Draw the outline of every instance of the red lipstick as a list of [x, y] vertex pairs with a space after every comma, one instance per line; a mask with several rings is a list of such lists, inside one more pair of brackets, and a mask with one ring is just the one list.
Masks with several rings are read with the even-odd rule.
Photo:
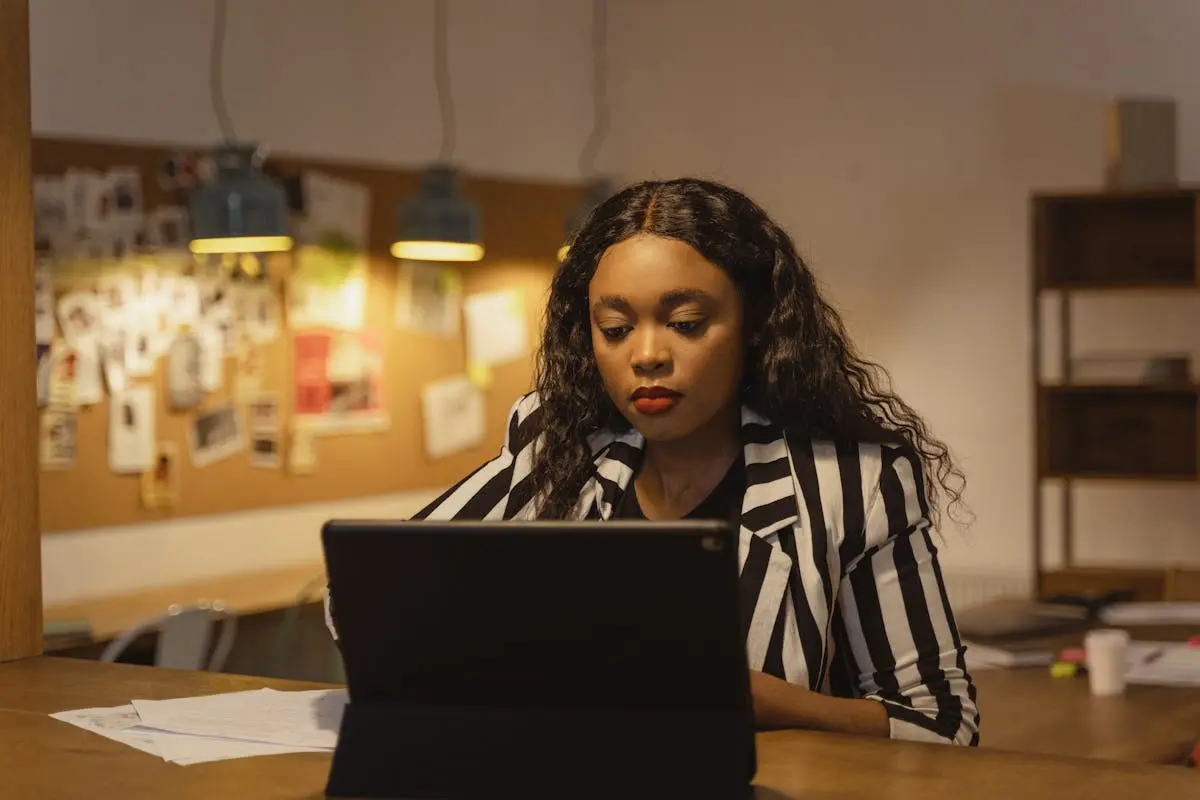
[[632, 403], [638, 413], [649, 416], [663, 414], [671, 411], [682, 397], [680, 393], [661, 387], [640, 387], [631, 394]]

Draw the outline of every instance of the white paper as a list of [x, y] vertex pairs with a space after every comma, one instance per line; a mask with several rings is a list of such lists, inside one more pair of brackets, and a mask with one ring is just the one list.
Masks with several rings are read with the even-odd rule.
[[55, 315], [53, 275], [49, 264], [39, 264], [35, 270], [35, 339], [38, 344], [47, 344], [51, 342], [54, 336], [55, 328]]
[[81, 406], [90, 406], [102, 402], [104, 394], [101, 366], [102, 366], [102, 350], [99, 339], [93, 338], [75, 347], [75, 402]]
[[1191, 625], [1200, 625], [1200, 602], [1128, 602], [1109, 605], [1100, 610], [1099, 617], [1106, 625], [1168, 624]]
[[204, 391], [201, 380], [203, 361], [203, 345], [193, 331], [181, 331], [175, 338], [168, 351], [166, 377], [168, 400], [169, 407], [173, 410], [181, 410], [198, 406], [203, 399]]
[[49, 716], [56, 719], [97, 734], [176, 764], [187, 765], [239, 758], [301, 752], [328, 752], [328, 748], [306, 748], [275, 744], [181, 734], [155, 730], [145, 726], [134, 706], [132, 704], [108, 708], [94, 708], [60, 712]]
[[219, 390], [223, 384], [225, 351], [221, 333], [217, 330], [208, 326], [200, 326], [194, 331], [201, 348], [200, 383], [204, 391], [211, 392]]
[[199, 286], [193, 277], [171, 275], [163, 277], [162, 293], [163, 305], [173, 327], [189, 326], [195, 325], [199, 318], [200, 300]]
[[331, 749], [335, 747], [347, 696], [345, 690], [281, 691], [265, 689], [254, 691], [229, 693], [161, 701], [133, 700], [143, 726], [169, 732], [218, 737], [296, 747]]
[[344, 276], [335, 280], [326, 275], [319, 263], [328, 256], [320, 252], [318, 248], [304, 247], [296, 255], [297, 265], [287, 283], [287, 325], [293, 329], [328, 327], [343, 330], [362, 330], [365, 317], [367, 281], [367, 264], [365, 256], [351, 256], [352, 265], [346, 268]]
[[240, 298], [241, 308], [241, 319], [246, 336], [255, 344], [262, 345], [273, 341], [279, 336], [279, 303], [269, 284], [257, 284], [245, 288]]
[[125, 390], [127, 383], [126, 356], [127, 350], [126, 333], [123, 327], [111, 327], [103, 330], [101, 340], [101, 357], [103, 366], [104, 378], [110, 393], [116, 394]]
[[98, 301], [100, 306], [102, 319], [105, 327], [123, 327], [127, 324], [129, 316], [138, 294], [138, 284], [133, 275], [123, 272], [105, 272], [98, 279]]
[[442, 380], [425, 386], [422, 391], [422, 406], [425, 450], [429, 458], [434, 459], [447, 456], [481, 444], [486, 433], [486, 413], [483, 393], [465, 376]]
[[100, 329], [100, 304], [93, 292], [75, 291], [62, 296], [57, 306], [59, 324], [67, 341], [74, 345], [98, 337]]
[[70, 241], [69, 212], [65, 184], [61, 176], [34, 176], [33, 183], [34, 220], [35, 252], [40, 256], [51, 256], [67, 247]]
[[1134, 684], [1191, 687], [1200, 686], [1200, 649], [1180, 642], [1131, 642], [1129, 660], [1126, 676], [1127, 683]]
[[395, 321], [398, 328], [432, 334], [451, 339], [459, 335], [462, 305], [461, 278], [455, 269], [447, 266], [411, 261], [401, 261], [398, 279]]
[[113, 396], [110, 405], [109, 446], [109, 464], [112, 471], [119, 473], [139, 473], [151, 468], [155, 454], [154, 394], [149, 387], [142, 386], [129, 388]]
[[336, 178], [315, 171], [305, 171], [302, 176], [305, 210], [305, 217], [302, 226], [304, 244], [366, 250], [368, 233], [370, 206], [370, 189], [365, 185]]
[[236, 407], [232, 405], [224, 405], [199, 414], [192, 421], [188, 431], [191, 459], [194, 466], [203, 467], [230, 457], [244, 449], [245, 443], [241, 419]]
[[141, 316], [136, 316], [126, 329], [124, 338], [125, 348], [125, 369], [128, 377], [149, 377], [154, 373], [158, 353], [155, 342], [156, 334], [145, 322]]
[[468, 363], [487, 365], [494, 365], [522, 358], [527, 354], [527, 327], [521, 295], [518, 291], [508, 290], [469, 296], [464, 303], [464, 314], [466, 325]]
[[49, 399], [53, 356], [53, 351], [51, 343], [36, 343], [37, 372], [37, 400], [39, 408], [46, 405]]

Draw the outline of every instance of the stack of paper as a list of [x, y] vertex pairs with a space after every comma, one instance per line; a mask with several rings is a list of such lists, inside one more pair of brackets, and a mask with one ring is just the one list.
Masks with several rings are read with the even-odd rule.
[[170, 700], [134, 700], [130, 705], [59, 712], [52, 717], [178, 764], [192, 764], [245, 757], [300, 752], [330, 752], [334, 749], [347, 696], [344, 690], [284, 691], [262, 689], [258, 690]]

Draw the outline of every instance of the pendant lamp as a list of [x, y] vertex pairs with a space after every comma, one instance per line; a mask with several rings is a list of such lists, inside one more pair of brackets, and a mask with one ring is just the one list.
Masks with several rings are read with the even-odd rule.
[[481, 238], [480, 214], [475, 206], [461, 193], [458, 173], [450, 164], [456, 141], [456, 122], [450, 79], [448, 48], [448, 17], [447, 0], [434, 0], [434, 76], [442, 123], [442, 145], [437, 161], [422, 173], [417, 194], [402, 203], [397, 213], [397, 237], [391, 248], [392, 255], [399, 259], [468, 262], [482, 260], [484, 253]]
[[592, 213], [597, 207], [614, 194], [614, 188], [612, 183], [609, 179], [600, 178], [590, 182], [585, 197], [567, 219], [565, 230], [564, 243], [558, 250], [558, 261], [564, 261], [568, 255], [571, 244]]
[[398, 238], [391, 248], [392, 255], [400, 259], [431, 261], [477, 261], [483, 258], [484, 249], [480, 242], [480, 223], [478, 210], [461, 194], [459, 176], [456, 170], [447, 164], [438, 164], [422, 172], [418, 193], [401, 204], [397, 217]]
[[198, 254], [222, 253], [261, 253], [291, 250], [293, 242], [287, 231], [287, 209], [284, 191], [278, 184], [262, 174], [260, 148], [252, 144], [228, 142], [215, 148], [213, 155], [217, 174], [213, 182], [200, 185], [191, 193], [189, 201], [192, 229], [191, 251]]
[[227, 0], [214, 0], [214, 19], [210, 60], [210, 86], [213, 109], [224, 139], [213, 151], [212, 156], [216, 171], [213, 181], [199, 185], [191, 191], [188, 198], [192, 232], [190, 248], [195, 254], [256, 254], [290, 250], [293, 242], [287, 231], [287, 206], [283, 188], [262, 173], [261, 166], [265, 151], [256, 144], [237, 141], [226, 106], [223, 90], [223, 55], [228, 9]]
[[593, 127], [581, 153], [579, 161], [580, 172], [585, 176], [591, 176], [584, 199], [567, 218], [563, 243], [556, 254], [560, 263], [566, 259], [572, 242], [594, 210], [615, 192], [611, 180], [596, 176], [595, 160], [607, 135], [609, 124], [609, 112], [607, 100], [607, 0], [593, 0], [592, 47], [593, 74], [592, 79]]

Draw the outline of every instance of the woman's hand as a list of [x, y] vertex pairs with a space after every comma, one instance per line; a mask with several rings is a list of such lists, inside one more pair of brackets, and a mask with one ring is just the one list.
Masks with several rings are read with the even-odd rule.
[[790, 683], [758, 671], [750, 671], [750, 682], [756, 725], [760, 729], [794, 728], [820, 730], [886, 738], [891, 734], [887, 715], [881, 703], [873, 700], [836, 698], [811, 691], [806, 687]]

